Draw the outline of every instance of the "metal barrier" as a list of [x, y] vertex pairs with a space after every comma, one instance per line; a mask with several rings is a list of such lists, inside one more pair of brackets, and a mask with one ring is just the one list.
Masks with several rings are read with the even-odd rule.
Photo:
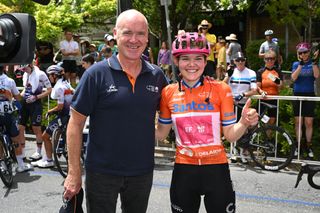
[[[261, 95], [255, 95], [250, 97], [253, 99], [259, 99], [270, 100], [277, 100], [278, 106], [279, 106], [281, 100], [282, 101], [300, 101], [300, 107], [299, 116], [300, 114], [301, 115], [301, 111], [302, 101], [314, 101], [318, 102], [320, 101], [320, 97], [316, 97], [296, 96], [267, 96], [263, 98]], [[175, 149], [174, 144], [170, 144], [172, 145], [170, 146], [167, 144], [160, 143], [159, 141], [156, 141], [155, 149], [156, 151], [165, 152], [175, 152]], [[297, 163], [301, 163], [300, 156], [301, 135], [301, 124], [302, 126], [301, 120], [301, 116], [300, 116], [299, 125], [299, 131], [298, 133], [299, 137], [297, 143], [298, 141], [298, 158], [293, 160], [292, 162]], [[310, 164], [315, 164], [320, 165], [320, 161], [308, 161], [304, 160], [302, 161], [307, 162]], [[280, 124], [279, 123], [279, 107], [277, 108], [277, 112], [276, 125]], [[293, 136], [291, 137], [295, 138], [295, 132]], [[282, 160], [280, 159], [274, 158], [277, 160]], [[292, 112], [292, 117], [294, 117], [293, 113]]]

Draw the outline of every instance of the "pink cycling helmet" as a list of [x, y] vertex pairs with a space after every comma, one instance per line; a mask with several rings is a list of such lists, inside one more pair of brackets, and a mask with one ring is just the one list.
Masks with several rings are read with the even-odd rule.
[[204, 36], [195, 32], [187, 32], [179, 34], [172, 44], [172, 55], [174, 56], [178, 56], [184, 54], [203, 54], [207, 56], [209, 55], [210, 51], [209, 44]]
[[311, 49], [311, 45], [309, 43], [305, 42], [303, 42], [299, 43], [296, 47], [296, 50], [299, 52], [309, 51]]

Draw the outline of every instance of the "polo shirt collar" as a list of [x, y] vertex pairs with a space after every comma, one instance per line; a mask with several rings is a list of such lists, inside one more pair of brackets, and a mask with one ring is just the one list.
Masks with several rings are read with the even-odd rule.
[[[123, 70], [116, 55], [114, 55], [107, 59], [107, 61], [108, 65], [114, 70], [123, 71]], [[142, 68], [141, 73], [148, 72], [149, 72], [155, 69], [152, 65], [141, 58], [142, 64]]]

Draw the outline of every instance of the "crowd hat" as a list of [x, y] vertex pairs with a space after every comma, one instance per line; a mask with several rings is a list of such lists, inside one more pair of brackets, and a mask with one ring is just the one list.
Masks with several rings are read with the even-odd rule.
[[201, 28], [205, 28], [210, 29], [212, 26], [212, 24], [206, 20], [202, 20], [200, 24]]
[[302, 52], [309, 51], [311, 47], [312, 46], [308, 43], [306, 42], [303, 42], [299, 43], [296, 47], [296, 48], [298, 52]]
[[92, 43], [92, 44], [89, 45], [89, 47], [93, 47], [96, 48], [96, 45]]
[[237, 52], [236, 55], [235, 59], [246, 59], [243, 53], [241, 52]]
[[106, 38], [110, 35], [108, 33], [104, 35], [104, 39], [108, 39]]
[[273, 30], [269, 30], [271, 29], [267, 30], [264, 32], [264, 35], [267, 36], [273, 35]]
[[236, 34], [231, 33], [230, 35], [226, 37], [226, 41], [227, 40], [233, 41], [231, 40], [236, 41], [238, 40]]
[[105, 39], [107, 39], [108, 42], [115, 39], [114, 38], [112, 35], [108, 35]]

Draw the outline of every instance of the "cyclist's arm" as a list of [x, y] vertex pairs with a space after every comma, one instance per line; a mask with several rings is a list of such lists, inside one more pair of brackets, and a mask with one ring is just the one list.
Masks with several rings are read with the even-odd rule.
[[158, 123], [156, 127], [156, 131], [155, 136], [156, 134], [156, 140], [162, 140], [166, 139], [166, 138], [168, 135], [171, 129], [172, 125], [173, 124], [164, 124]]
[[71, 116], [68, 123], [67, 132], [67, 139], [68, 161], [68, 175], [65, 181], [64, 186], [65, 190], [64, 197], [66, 198], [70, 198], [74, 195], [78, 193], [80, 189], [82, 184], [81, 175], [81, 166], [80, 159], [82, 144], [82, 131], [86, 120], [86, 116], [85, 116], [71, 108], [70, 107]]
[[48, 110], [48, 113], [57, 112], [61, 111], [63, 108], [64, 104], [62, 103], [63, 104], [59, 104], [52, 108], [53, 109]]

